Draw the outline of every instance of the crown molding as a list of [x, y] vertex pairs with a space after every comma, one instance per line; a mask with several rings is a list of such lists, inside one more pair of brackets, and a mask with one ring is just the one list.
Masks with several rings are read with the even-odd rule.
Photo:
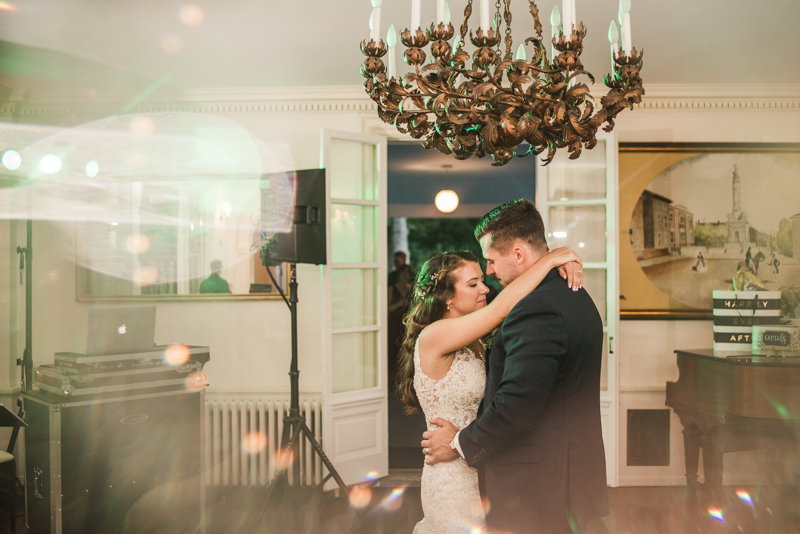
[[[31, 94], [26, 100], [0, 102], [0, 119], [38, 122], [51, 115], [104, 116], [128, 112], [261, 113], [333, 112], [342, 113], [373, 113], [376, 107], [360, 86], [251, 87], [203, 88], [164, 91], [153, 94], [134, 103], [137, 99], [128, 94], [85, 95], [70, 102], [59, 101], [64, 97], [54, 93]], [[745, 84], [730, 85], [722, 84], [653, 84], [645, 87], [646, 95], [638, 108], [652, 111], [671, 110], [688, 110], [693, 111], [714, 110], [735, 111], [754, 110], [771, 112], [800, 111], [800, 84], [775, 84], [767, 85]]]

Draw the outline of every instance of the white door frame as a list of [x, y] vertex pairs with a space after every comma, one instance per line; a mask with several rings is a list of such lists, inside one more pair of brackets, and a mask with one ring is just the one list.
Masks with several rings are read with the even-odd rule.
[[[608, 485], [615, 488], [619, 483], [619, 356], [617, 351], [619, 326], [619, 255], [618, 170], [618, 144], [615, 132], [597, 132], [597, 139], [605, 142], [605, 198], [557, 201], [548, 200], [548, 166], [537, 167], [536, 205], [542, 216], [546, 229], [549, 228], [549, 208], [556, 206], [572, 207], [577, 206], [606, 206], [606, 262], [584, 262], [584, 269], [605, 269], [607, 274], [606, 281], [606, 324], [603, 331], [607, 334], [607, 391], [601, 391], [601, 411], [606, 459]], [[581, 249], [576, 249], [579, 255]]]
[[[387, 196], [386, 192], [387, 170], [387, 137], [323, 129], [321, 163], [326, 172], [327, 264], [321, 267], [323, 301], [322, 310], [322, 440], [327, 453], [337, 471], [348, 485], [388, 475], [388, 390], [386, 366], [387, 350], [387, 299], [385, 281], [387, 277], [386, 254]], [[376, 222], [377, 242], [376, 261], [367, 263], [332, 264], [331, 225], [333, 214], [331, 203], [377, 207], [378, 213]], [[331, 197], [331, 142], [334, 138], [374, 145], [376, 150], [377, 195], [375, 200], [342, 199]], [[342, 268], [376, 269], [376, 324], [359, 327], [332, 329], [332, 270]], [[333, 393], [333, 335], [359, 332], [377, 332], [377, 387]], [[337, 485], [330, 479], [324, 488], [333, 489]]]

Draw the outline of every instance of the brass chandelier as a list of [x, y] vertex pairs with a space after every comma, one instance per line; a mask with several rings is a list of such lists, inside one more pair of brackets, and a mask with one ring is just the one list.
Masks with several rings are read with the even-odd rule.
[[[533, 57], [527, 61], [525, 47], [521, 45], [513, 59], [512, 50], [510, 0], [495, 0], [494, 29], [488, 25], [488, 0], [481, 0], [481, 26], [474, 32], [468, 28], [474, 0], [468, 0], [459, 33], [451, 44], [455, 31], [449, 20], [444, 0], [438, 0], [438, 21], [423, 30], [419, 25], [419, 0], [412, 0], [412, 30], [401, 31], [400, 40], [405, 47], [404, 60], [413, 69], [401, 77], [394, 74], [394, 26], [390, 28], [386, 43], [378, 37], [381, 0], [373, 0], [372, 39], [361, 42], [361, 51], [367, 58], [361, 67], [366, 92], [376, 102], [380, 119], [416, 139], [422, 139], [422, 145], [458, 159], [491, 155], [493, 166], [505, 165], [515, 157], [546, 152], [543, 163], [550, 164], [558, 149], [567, 148], [571, 159], [577, 159], [583, 150], [595, 147], [598, 127], [611, 132], [618, 113], [641, 102], [644, 91], [639, 73], [642, 66], [642, 53], [633, 48], [630, 37], [630, 0], [620, 0], [619, 20], [622, 26], [622, 49], [618, 43], [619, 33], [613, 20], [609, 29], [612, 72], [603, 79], [609, 93], [600, 99], [601, 109], [596, 109], [587, 85], [576, 81], [576, 77], [584, 74], [594, 83], [594, 78], [579, 61], [587, 28], [575, 21], [574, 0], [564, 0], [563, 25], [557, 5], [551, 14], [552, 38], [551, 59], [547, 57], [538, 9], [534, 0], [528, 0], [536, 36], [525, 39], [524, 44], [533, 44]], [[466, 36], [476, 48], [471, 58], [464, 48]], [[429, 44], [432, 58], [427, 64], [424, 48]], [[381, 58], [389, 52], [389, 73]], [[527, 151], [519, 152], [519, 144], [529, 144]]]

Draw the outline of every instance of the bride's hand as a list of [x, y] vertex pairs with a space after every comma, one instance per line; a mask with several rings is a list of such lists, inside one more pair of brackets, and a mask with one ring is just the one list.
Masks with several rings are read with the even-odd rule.
[[569, 247], [560, 247], [549, 252], [546, 257], [552, 267], [557, 267], [562, 277], [568, 282], [568, 286], [576, 291], [583, 286], [582, 261], [575, 251]]
[[575, 291], [583, 287], [583, 282], [582, 265], [578, 262], [570, 262], [558, 267], [559, 273], [568, 282], [568, 286]]

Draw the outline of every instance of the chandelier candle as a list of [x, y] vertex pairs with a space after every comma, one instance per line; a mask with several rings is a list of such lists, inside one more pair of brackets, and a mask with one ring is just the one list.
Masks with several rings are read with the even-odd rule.
[[610, 44], [611, 66], [611, 71], [613, 74], [615, 67], [615, 56], [619, 55], [619, 32], [616, 23], [612, 20], [610, 23], [608, 33], [608, 37]]
[[373, 9], [370, 20], [371, 38], [377, 42], [380, 38], [380, 27], [381, 7], [382, 0], [372, 0]]
[[633, 48], [632, 44], [630, 14], [631, 4], [631, 0], [620, 0], [620, 11], [622, 14], [622, 25], [623, 49], [626, 55], [630, 55]]
[[560, 33], [561, 17], [559, 10], [557, 5], [554, 5], [551, 14], [550, 18], [551, 26], [551, 57], [556, 58], [555, 42]]
[[396, 75], [396, 56], [395, 49], [396, 51], [397, 34], [394, 25], [390, 25], [387, 35], [388, 53], [388, 76], [393, 79]]
[[[489, 17], [490, 19], [489, 8], [489, 0], [480, 0], [480, 27], [485, 33], [490, 28]], [[471, 1], [468, 5], [471, 7]]]
[[[583, 76], [593, 83], [595, 78], [583, 68], [580, 59], [587, 30], [583, 23], [575, 23], [575, 0], [563, 0], [564, 17], [555, 7], [551, 16], [551, 49], [547, 45], [535, 0], [529, 0], [533, 36], [517, 40], [517, 57], [511, 33], [511, 0], [496, 0], [494, 15], [496, 26], [490, 25], [489, 0], [480, 0], [480, 28], [469, 28], [474, 0], [468, 0], [460, 26], [456, 30], [437, 2], [437, 20], [424, 28], [420, 26], [420, 0], [412, 0], [412, 27], [400, 33], [400, 40], [405, 47], [404, 58], [409, 69], [408, 73], [396, 75], [392, 53], [388, 57], [389, 73], [382, 59], [395, 43], [391, 30], [385, 42], [375, 38], [378, 21], [374, 15], [372, 39], [361, 42], [361, 51], [366, 57], [361, 67], [365, 91], [376, 104], [379, 117], [402, 133], [421, 140], [423, 146], [460, 159], [490, 155], [494, 166], [505, 165], [515, 157], [544, 153], [543, 162], [549, 164], [559, 149], [567, 149], [572, 160], [580, 157], [582, 150], [595, 148], [598, 129], [612, 131], [617, 114], [639, 103], [645, 93], [639, 73], [642, 67], [642, 53], [631, 46], [629, 15], [623, 29], [625, 54], [615, 53], [611, 73], [603, 78], [609, 92], [600, 98], [593, 98]], [[630, 0], [622, 0], [621, 11], [630, 11]], [[521, 152], [518, 145], [528, 145]], [[557, 29], [562, 22], [563, 32]]]
[[437, 23], [445, 23], [445, 0], [437, 0], [437, 15], [436, 19]]

